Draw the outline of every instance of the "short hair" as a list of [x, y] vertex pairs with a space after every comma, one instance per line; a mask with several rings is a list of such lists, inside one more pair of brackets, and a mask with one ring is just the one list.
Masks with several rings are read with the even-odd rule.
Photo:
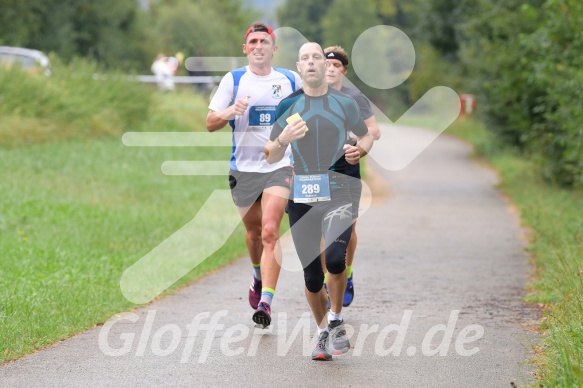
[[250, 33], [255, 32], [265, 32], [271, 35], [272, 39], [275, 44], [275, 35], [272, 28], [260, 22], [254, 22], [247, 30], [245, 36], [245, 42]]
[[308, 44], [315, 44], [319, 46], [324, 57], [325, 57], [325, 54], [324, 50], [319, 43], [313, 41], [309, 41], [309, 42], [304, 43], [300, 48], [298, 51], [298, 55], [299, 57], [299, 52], [303, 46], [304, 46]]
[[343, 64], [345, 68], [347, 68], [349, 64], [349, 59], [348, 55], [345, 50], [341, 46], [337, 45], [333, 46], [331, 46], [324, 49], [326, 59], [336, 59], [340, 60]]

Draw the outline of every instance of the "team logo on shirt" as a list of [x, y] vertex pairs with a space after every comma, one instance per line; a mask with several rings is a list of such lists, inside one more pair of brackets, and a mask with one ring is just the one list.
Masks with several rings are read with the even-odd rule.
[[282, 98], [282, 86], [280, 85], [272, 85], [272, 97], [278, 99]]

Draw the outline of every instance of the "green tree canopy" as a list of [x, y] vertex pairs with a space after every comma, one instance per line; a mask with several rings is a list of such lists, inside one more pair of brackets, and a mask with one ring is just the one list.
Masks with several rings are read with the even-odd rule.
[[186, 51], [184, 55], [196, 55], [201, 52], [207, 55], [240, 55], [245, 30], [259, 14], [244, 7], [242, 0], [167, 0], [152, 3], [148, 11], [139, 8], [136, 0], [0, 0], [0, 44], [32, 48], [55, 53], [66, 62], [77, 56], [93, 58], [105, 65], [116, 67], [135, 67], [143, 70], [148, 69], [156, 52], [167, 52]]
[[308, 0], [288, 0], [277, 10], [277, 16], [280, 26], [287, 27], [292, 27], [296, 29], [310, 41], [321, 42], [323, 36], [321, 20], [332, 2], [332, 0], [322, 0], [318, 1]]
[[111, 64], [125, 57], [133, 50], [130, 38], [132, 34], [137, 11], [137, 3], [133, 0], [104, 0], [100, 1], [82, 0], [34, 0], [28, 1], [0, 0], [0, 38], [4, 44], [34, 48], [49, 52], [53, 51], [67, 61], [75, 56], [86, 56], [93, 57], [102, 62]]

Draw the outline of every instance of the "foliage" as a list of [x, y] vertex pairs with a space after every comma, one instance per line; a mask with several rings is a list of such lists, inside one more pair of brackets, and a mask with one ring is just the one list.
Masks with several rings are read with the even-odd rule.
[[[333, 0], [333, 2], [328, 10], [325, 14], [322, 20], [323, 34], [322, 40], [324, 46], [335, 45], [339, 45], [345, 48], [349, 54], [354, 43], [360, 35], [364, 31], [371, 27], [382, 24], [379, 18], [376, 16], [375, 9], [372, 3], [368, 1], [364, 1], [355, 6], [351, 0]], [[346, 24], [345, 15], [350, 14], [350, 28], [346, 28]]]
[[122, 133], [128, 127], [135, 126], [149, 116], [152, 100], [149, 86], [128, 81], [122, 74], [110, 73], [107, 79], [97, 80], [93, 79], [93, 74], [99, 71], [95, 62], [83, 59], [75, 59], [66, 66], [52, 56], [53, 72], [51, 77], [23, 72], [16, 68], [10, 70], [0, 69], [0, 117], [0, 144], [18, 144], [49, 141], [56, 138], [70, 138], [93, 137]]
[[421, 2], [418, 6], [417, 12], [418, 28], [418, 33], [420, 37], [438, 51], [442, 58], [452, 62], [457, 61], [457, 52], [459, 48], [459, 42], [457, 29], [463, 20], [462, 8], [457, 0], [433, 0]]
[[523, 2], [519, 0], [504, 1], [479, 1], [471, 6], [466, 5], [463, 11], [466, 16], [463, 23], [458, 27], [461, 37], [459, 54], [463, 63], [469, 68], [471, 76], [471, 85], [479, 96], [480, 104], [487, 121], [493, 129], [512, 145], [521, 146], [524, 140], [523, 133], [530, 120], [537, 120], [537, 113], [530, 109], [543, 91], [532, 89], [527, 78], [531, 69], [533, 53], [519, 45], [517, 41], [519, 35], [530, 32], [535, 28], [537, 15], [523, 14], [520, 10]]
[[103, 63], [119, 67], [137, 55], [131, 43], [138, 11], [136, 0], [105, 0], [97, 2], [89, 0], [34, 0], [28, 1], [0, 0], [0, 38], [5, 45], [21, 46], [38, 49], [48, 52], [54, 51], [67, 62], [76, 56], [89, 56]]
[[323, 0], [319, 1], [305, 0], [287, 0], [277, 11], [277, 16], [279, 23], [282, 27], [292, 27], [296, 29], [310, 41], [322, 42], [323, 34], [323, 29], [321, 23], [321, 19], [326, 12], [333, 0]]
[[0, 0], [0, 44], [33, 48], [57, 54], [66, 63], [77, 57], [88, 57], [108, 67], [148, 71], [154, 57], [161, 52], [172, 54], [182, 50], [186, 57], [202, 54], [223, 56], [240, 55], [240, 44], [245, 30], [259, 14], [244, 7], [242, 0], [216, 0], [211, 3], [204, 0], [171, 0], [153, 3], [148, 12], [140, 9], [136, 0], [32, 0], [26, 1]]
[[514, 0], [510, 1], [480, 1], [461, 9], [465, 15], [464, 22], [457, 27], [461, 38], [459, 56], [472, 75], [474, 89], [480, 94], [480, 104], [490, 128], [508, 142], [521, 148], [531, 154], [539, 163], [539, 169], [547, 179], [570, 187], [583, 185], [583, 137], [581, 100], [576, 96], [583, 85], [582, 61], [580, 54], [583, 47], [583, 35], [579, 29], [583, 19], [583, 5], [576, 0], [536, 0], [524, 1]]
[[464, 68], [461, 63], [444, 60], [436, 48], [429, 44], [425, 43], [416, 46], [416, 63], [415, 68], [409, 79], [408, 83], [409, 101], [416, 101], [424, 95], [427, 91], [436, 86], [441, 85], [446, 86], [458, 91], [463, 91], [466, 86], [466, 82], [464, 78]]
[[526, 135], [530, 144], [544, 156], [542, 162], [543, 172], [546, 177], [565, 185], [583, 187], [583, 103], [580, 96], [583, 85], [583, 32], [580, 28], [583, 24], [583, 3], [573, 0], [548, 0], [542, 11], [544, 17], [542, 25], [531, 35], [524, 37], [523, 44], [538, 55], [533, 65], [533, 72], [528, 79], [532, 84], [545, 91], [542, 99], [534, 108], [544, 118], [539, 122], [533, 123]]
[[246, 28], [255, 20], [256, 14], [249, 10], [244, 10], [239, 2], [228, 0], [215, 1], [213, 7], [208, 7], [208, 3], [202, 1], [182, 0], [178, 0], [171, 2], [160, 2], [149, 15], [151, 28], [151, 41], [158, 52], [164, 52], [171, 54], [180, 51], [184, 53], [186, 57], [193, 56], [241, 56], [241, 48]]

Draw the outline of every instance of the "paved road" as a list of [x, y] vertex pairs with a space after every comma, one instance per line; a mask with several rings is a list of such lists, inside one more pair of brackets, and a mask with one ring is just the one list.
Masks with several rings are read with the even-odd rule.
[[[536, 309], [521, 302], [529, 270], [528, 257], [523, 250], [523, 234], [517, 218], [495, 187], [496, 174], [470, 161], [470, 146], [447, 136], [441, 136], [405, 170], [389, 173], [370, 160], [373, 204], [358, 221], [359, 245], [355, 267], [356, 301], [344, 311], [345, 320], [352, 332], [352, 351], [329, 362], [312, 362], [309, 357], [314, 345], [315, 330], [304, 295], [302, 273], [297, 270], [291, 240], [284, 240], [284, 266], [274, 304], [274, 322], [269, 331], [253, 327], [246, 295], [251, 271], [246, 257], [210, 275], [172, 296], [130, 313], [115, 317], [106, 324], [32, 355], [0, 367], [0, 387], [229, 386], [286, 386], [469, 387], [503, 387], [515, 383], [520, 386], [533, 380], [531, 366], [523, 361], [532, 356], [531, 345], [538, 339], [528, 328], [537, 318]], [[418, 130], [408, 129], [401, 136], [415, 135]]]

